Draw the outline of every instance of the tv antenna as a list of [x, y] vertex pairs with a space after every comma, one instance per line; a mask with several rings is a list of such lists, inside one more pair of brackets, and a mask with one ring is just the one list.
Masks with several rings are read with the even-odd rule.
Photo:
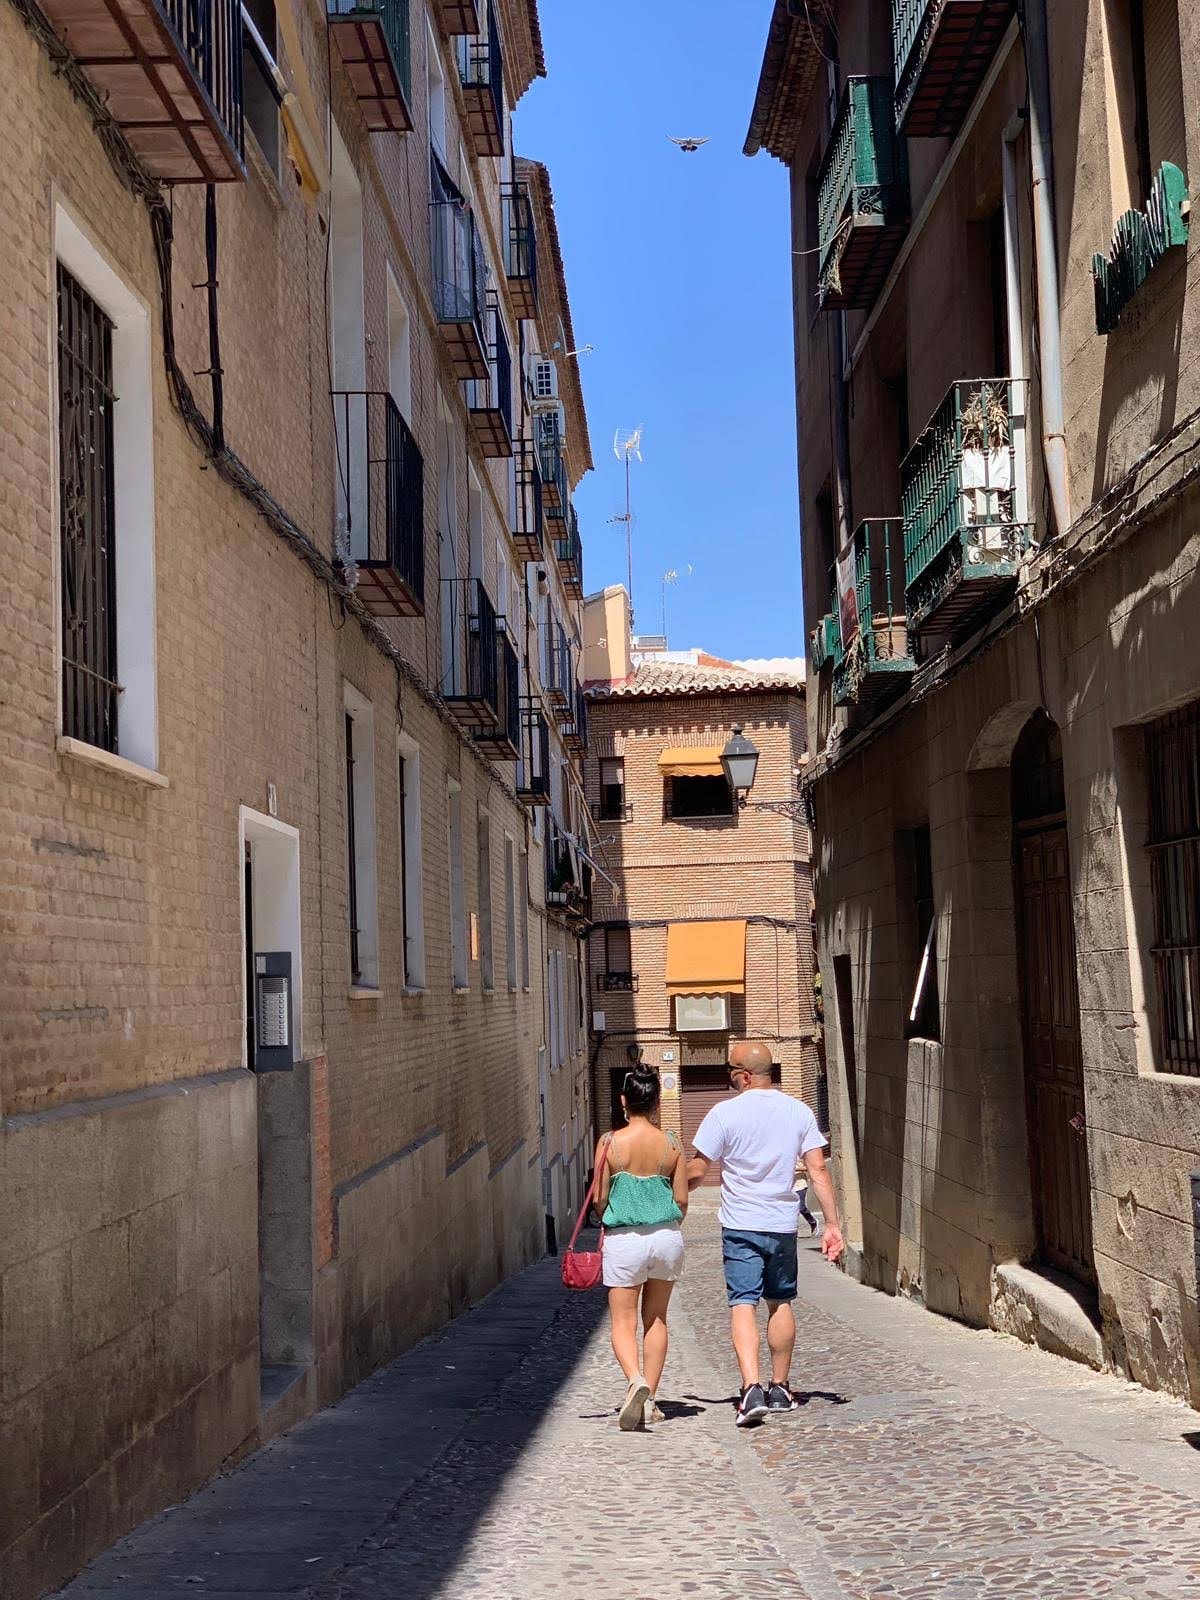
[[[661, 576], [661, 608], [662, 634], [665, 640], [667, 636], [667, 588], [678, 583], [681, 574], [674, 568], [670, 568]], [[687, 564], [684, 573], [684, 577], [690, 577], [694, 570], [691, 564]]]
[[614, 434], [613, 451], [618, 460], [624, 459], [625, 483], [625, 511], [623, 516], [619, 515], [608, 519], [612, 523], [624, 523], [627, 543], [627, 576], [630, 612], [632, 618], [633, 607], [632, 526], [633, 518], [631, 504], [631, 461], [634, 456], [641, 462], [640, 440], [643, 432], [641, 425], [622, 438], [619, 428]]

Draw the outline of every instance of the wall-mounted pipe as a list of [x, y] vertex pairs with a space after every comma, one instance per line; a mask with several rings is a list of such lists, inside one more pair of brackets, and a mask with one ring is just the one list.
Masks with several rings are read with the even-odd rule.
[[1059, 282], [1054, 214], [1050, 74], [1045, 0], [1025, 0], [1022, 11], [1029, 94], [1031, 189], [1037, 279], [1042, 442], [1055, 528], [1060, 537], [1071, 526], [1072, 518], [1063, 397]]

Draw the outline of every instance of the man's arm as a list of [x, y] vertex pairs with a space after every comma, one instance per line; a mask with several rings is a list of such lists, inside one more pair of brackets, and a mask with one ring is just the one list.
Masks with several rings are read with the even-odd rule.
[[836, 1261], [844, 1251], [845, 1245], [840, 1225], [835, 1192], [823, 1149], [815, 1148], [804, 1154], [810, 1187], [816, 1192], [825, 1225], [822, 1233], [821, 1248], [823, 1255], [831, 1261]]
[[711, 1165], [710, 1159], [695, 1151], [693, 1155], [687, 1162], [687, 1180], [689, 1192], [700, 1184], [704, 1179]]

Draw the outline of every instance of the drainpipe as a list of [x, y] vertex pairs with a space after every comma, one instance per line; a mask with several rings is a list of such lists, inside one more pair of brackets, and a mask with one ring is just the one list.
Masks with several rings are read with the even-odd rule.
[[1015, 478], [1020, 494], [1020, 503], [1016, 511], [1020, 521], [1028, 518], [1028, 426], [1029, 388], [1025, 354], [1027, 341], [1020, 271], [1018, 170], [1015, 146], [1026, 126], [1026, 113], [1018, 112], [1013, 115], [1003, 134], [1002, 152], [1006, 314], [1008, 346], [1007, 351], [1007, 376], [1014, 380], [1012, 398], [1012, 432]]
[[1063, 401], [1059, 286], [1054, 219], [1050, 73], [1045, 0], [1026, 0], [1023, 9], [1029, 100], [1031, 187], [1037, 279], [1043, 449], [1056, 531], [1061, 537], [1072, 522]]

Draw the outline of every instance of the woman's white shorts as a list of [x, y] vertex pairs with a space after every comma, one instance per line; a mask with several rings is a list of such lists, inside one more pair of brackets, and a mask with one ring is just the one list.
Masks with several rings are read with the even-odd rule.
[[674, 1282], [682, 1275], [684, 1252], [682, 1232], [678, 1223], [665, 1226], [648, 1226], [626, 1227], [606, 1232], [603, 1247], [603, 1280], [606, 1287], [638, 1287], [650, 1279]]

